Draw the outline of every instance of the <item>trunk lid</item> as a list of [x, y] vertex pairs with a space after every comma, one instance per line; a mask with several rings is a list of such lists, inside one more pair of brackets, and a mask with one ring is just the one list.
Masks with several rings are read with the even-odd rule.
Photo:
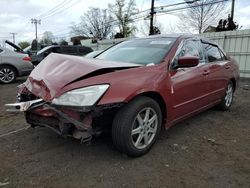
[[17, 51], [15, 52], [25, 53], [22, 48], [15, 44], [7, 40], [4, 42], [9, 45], [15, 49]]

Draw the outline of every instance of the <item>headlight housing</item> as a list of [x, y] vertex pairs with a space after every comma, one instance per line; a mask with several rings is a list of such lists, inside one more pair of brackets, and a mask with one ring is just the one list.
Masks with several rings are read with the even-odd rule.
[[109, 85], [108, 84], [105, 84], [101, 85], [96, 85], [82, 88], [69, 91], [65, 93], [59, 97], [52, 100], [52, 104], [68, 106], [90, 106], [94, 105], [97, 101], [105, 92], [109, 87]]

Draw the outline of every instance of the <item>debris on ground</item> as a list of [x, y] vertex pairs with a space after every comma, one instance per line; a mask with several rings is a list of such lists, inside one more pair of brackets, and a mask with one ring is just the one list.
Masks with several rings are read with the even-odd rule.
[[169, 167], [169, 164], [165, 164], [165, 167]]
[[181, 146], [182, 151], [183, 150], [185, 150], [189, 147], [187, 146]]
[[0, 187], [4, 186], [9, 184], [9, 182], [0, 182]]
[[208, 138], [208, 140], [207, 138], [208, 142], [213, 143], [215, 143], [216, 140], [212, 138]]
[[250, 90], [250, 85], [246, 85], [248, 84], [244, 85], [243, 85], [242, 89], [243, 87], [243, 90]]

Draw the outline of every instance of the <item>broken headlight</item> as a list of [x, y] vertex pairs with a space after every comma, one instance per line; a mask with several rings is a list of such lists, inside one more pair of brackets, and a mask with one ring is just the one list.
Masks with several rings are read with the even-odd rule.
[[105, 92], [108, 88], [109, 86], [108, 84], [104, 84], [102, 85], [98, 85], [86, 87], [69, 91], [60, 96], [60, 97], [53, 99], [52, 104], [70, 106], [89, 106], [94, 105], [97, 101]]

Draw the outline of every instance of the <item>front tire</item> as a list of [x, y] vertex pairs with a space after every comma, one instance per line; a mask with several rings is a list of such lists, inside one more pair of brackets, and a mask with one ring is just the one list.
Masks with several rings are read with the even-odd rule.
[[225, 94], [220, 104], [218, 105], [219, 109], [225, 111], [229, 109], [233, 101], [234, 87], [233, 83], [231, 82], [233, 81], [229, 81], [226, 88]]
[[155, 142], [158, 136], [161, 129], [162, 119], [162, 115], [160, 107], [156, 101], [148, 97], [141, 96], [136, 98], [127, 104], [123, 108], [119, 110], [115, 116], [112, 127], [112, 136], [113, 142], [117, 149], [124, 153], [125, 153], [129, 156], [137, 157], [142, 155], [146, 153], [152, 146]]

